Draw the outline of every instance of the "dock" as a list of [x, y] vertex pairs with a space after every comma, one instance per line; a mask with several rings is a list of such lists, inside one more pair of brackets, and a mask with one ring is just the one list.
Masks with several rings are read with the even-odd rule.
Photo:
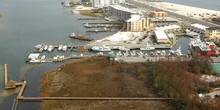
[[87, 25], [83, 25], [87, 28], [93, 28], [104, 27], [108, 28], [115, 27], [122, 27], [122, 25], [111, 25], [99, 24], [93, 25], [85, 24]]
[[8, 74], [7, 76], [8, 72], [8, 68], [6, 63], [5, 65], [5, 89], [13, 89], [17, 87], [17, 86], [21, 86], [24, 84], [22, 83], [18, 83], [12, 80], [8, 81]]
[[110, 32], [112, 30], [109, 29], [105, 29], [107, 30], [86, 30], [86, 32]]
[[7, 64], [5, 64], [5, 87], [7, 88], [8, 79], [7, 72]]
[[103, 18], [93, 17], [89, 17], [83, 18], [79, 17], [78, 20], [101, 20]]
[[115, 22], [83, 22], [83, 24], [121, 24], [123, 23]]
[[[59, 44], [38, 44], [37, 46], [35, 46], [35, 52], [39, 52], [40, 53], [44, 51], [52, 52], [54, 49], [58, 49], [59, 48]], [[82, 47], [83, 45], [75, 45], [75, 44], [60, 44], [60, 45], [63, 45], [63, 46], [66, 45], [67, 46], [67, 49], [71, 49], [71, 50], [75, 48]], [[46, 49], [46, 50], [44, 49], [46, 46], [50, 46], [51, 45], [52, 47], [51, 50]], [[39, 46], [38, 48], [37, 46]], [[36, 48], [37, 47], [37, 48]]]

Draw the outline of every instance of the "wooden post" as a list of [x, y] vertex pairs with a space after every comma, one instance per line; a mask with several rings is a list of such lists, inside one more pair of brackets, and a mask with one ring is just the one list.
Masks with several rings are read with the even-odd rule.
[[8, 79], [7, 72], [7, 64], [5, 64], [5, 89], [7, 86]]

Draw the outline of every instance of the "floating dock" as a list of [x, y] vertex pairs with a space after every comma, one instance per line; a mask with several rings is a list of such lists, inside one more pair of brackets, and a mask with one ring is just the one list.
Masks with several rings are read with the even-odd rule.
[[[35, 46], [35, 52], [40, 52], [40, 53], [44, 51], [52, 52], [54, 49], [58, 49], [59, 47], [60, 46], [56, 44], [37, 44], [39, 45]], [[62, 44], [64, 47], [64, 45], [67, 46], [67, 50], [68, 48], [72, 50], [72, 49], [84, 46], [82, 45], [68, 44]], [[47, 49], [45, 51], [45, 48], [44, 50], [45, 46], [50, 46], [51, 45], [52, 47], [50, 51]]]
[[78, 20], [101, 20], [103, 18], [93, 17], [89, 17], [85, 18], [78, 18]]
[[87, 24], [85, 23], [90, 24], [124, 24], [120, 22], [83, 22], [83, 24]]
[[105, 29], [107, 30], [86, 30], [86, 32], [110, 32], [112, 30], [109, 29]]

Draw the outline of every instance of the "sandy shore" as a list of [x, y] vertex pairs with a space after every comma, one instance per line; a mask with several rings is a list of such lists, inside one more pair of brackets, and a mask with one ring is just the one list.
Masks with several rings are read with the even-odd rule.
[[198, 19], [205, 19], [209, 18], [218, 17], [216, 16], [220, 17], [220, 11], [218, 11], [207, 9], [200, 8], [189, 6], [172, 3], [164, 2], [141, 2], [144, 3], [153, 7], [154, 7], [166, 10], [172, 12], [182, 15], [192, 17]]
[[80, 14], [80, 12], [78, 11], [83, 10], [91, 10], [95, 8], [91, 7], [85, 7], [81, 5], [80, 6], [76, 6], [74, 9], [74, 10], [71, 11], [77, 14]]

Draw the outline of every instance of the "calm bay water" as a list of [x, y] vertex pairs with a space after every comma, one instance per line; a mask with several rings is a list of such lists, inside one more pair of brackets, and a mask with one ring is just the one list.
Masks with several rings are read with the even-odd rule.
[[[85, 34], [86, 28], [83, 27], [82, 21], [78, 21], [77, 18], [82, 16], [71, 12], [72, 8], [66, 8], [60, 5], [61, 0], [0, 0], [0, 13], [4, 13], [4, 17], [0, 18], [0, 61], [1, 69], [3, 64], [8, 63], [8, 76], [10, 80], [14, 80], [20, 82], [23, 76], [25, 71], [33, 66], [25, 63], [25, 59], [33, 50], [35, 45], [42, 43], [51, 44], [61, 44], [74, 43], [78, 45], [87, 44], [87, 41], [82, 41], [69, 38], [68, 35], [72, 32], [77, 32]], [[28, 83], [27, 87], [24, 93], [24, 96], [39, 96], [38, 90], [39, 86], [39, 81], [41, 78], [40, 74], [51, 69], [55, 68], [65, 62], [61, 63], [41, 64], [27, 72], [26, 76], [24, 78]], [[14, 99], [17, 95], [17, 90], [7, 91], [4, 90], [4, 80], [3, 73], [4, 72], [0, 71], [0, 106], [1, 110], [10, 110]], [[39, 103], [25, 103], [25, 102], [18, 105], [19, 110], [31, 109], [33, 106], [35, 109], [39, 109]], [[116, 32], [109, 32], [107, 33], [103, 33], [91, 34], [91, 37], [95, 38], [96, 40], [113, 34]], [[67, 53], [62, 53], [54, 52], [61, 55]], [[51, 56], [54, 54], [45, 53]]]

